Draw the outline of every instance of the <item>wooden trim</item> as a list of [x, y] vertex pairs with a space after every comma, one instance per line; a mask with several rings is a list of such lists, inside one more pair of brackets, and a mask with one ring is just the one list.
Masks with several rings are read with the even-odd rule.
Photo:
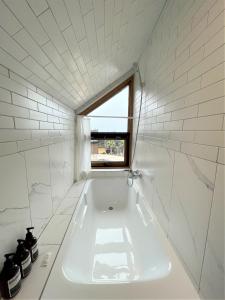
[[[118, 168], [129, 167], [131, 163], [132, 145], [133, 121], [132, 119], [128, 119], [128, 125], [127, 132], [91, 132], [91, 139], [121, 139], [125, 140], [124, 151], [125, 151], [124, 156], [124, 162], [106, 162], [92, 161], [90, 165], [94, 168]], [[87, 115], [98, 107], [103, 104], [127, 86], [129, 87], [128, 111], [128, 117], [133, 117], [133, 112], [134, 90], [134, 76], [131, 76], [112, 90], [99, 99], [87, 108], [78, 115]]]
[[[130, 93], [130, 89], [131, 85], [133, 86], [134, 77], [132, 76], [126, 80], [119, 85], [115, 88], [106, 94], [91, 105], [87, 108], [78, 114], [81, 115], [87, 115], [97, 108], [98, 107], [103, 104], [111, 98], [118, 93], [124, 88], [127, 86], [129, 86], [129, 95]], [[130, 107], [130, 102], [129, 105]]]
[[100, 140], [115, 139], [124, 140], [128, 138], [129, 134], [129, 132], [91, 132], [91, 139], [95, 139]]

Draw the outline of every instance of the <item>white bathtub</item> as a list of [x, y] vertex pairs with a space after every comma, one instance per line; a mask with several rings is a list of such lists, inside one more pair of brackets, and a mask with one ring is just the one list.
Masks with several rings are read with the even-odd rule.
[[[131, 188], [127, 186], [125, 177], [115, 178], [88, 179], [85, 187], [52, 271], [41, 299], [135, 299], [180, 298], [198, 299], [197, 295], [182, 267], [163, 236], [155, 219], [145, 200], [135, 186]], [[176, 289], [178, 282], [183, 290]]]
[[89, 284], [122, 283], [136, 281], [144, 281], [158, 279], [168, 275], [171, 268], [171, 263], [157, 237], [153, 218], [146, 216], [139, 194], [134, 189], [127, 186], [125, 180], [105, 178], [101, 180], [90, 180], [87, 185], [83, 196], [83, 200], [77, 212], [76, 219], [77, 224], [72, 236], [64, 257], [62, 267], [64, 275], [68, 280], [77, 283]]

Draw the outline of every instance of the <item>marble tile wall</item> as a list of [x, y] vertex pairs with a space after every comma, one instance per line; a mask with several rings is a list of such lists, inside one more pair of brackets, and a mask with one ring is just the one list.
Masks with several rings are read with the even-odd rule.
[[[41, 233], [49, 222], [57, 210], [63, 203], [64, 197], [74, 181], [74, 114], [73, 110], [67, 107], [49, 95], [35, 87], [29, 82], [5, 68], [1, 65], [0, 72], [0, 183], [0, 267], [1, 269], [4, 253], [13, 251], [17, 243], [16, 240], [24, 237], [26, 227], [32, 225], [35, 227], [35, 234], [38, 238]], [[69, 206], [64, 209], [70, 211]]]
[[[225, 202], [224, 191], [225, 182], [224, 175], [225, 168], [224, 163], [224, 131], [225, 127], [224, 116], [225, 109], [224, 92], [224, 0], [200, 0], [196, 1], [170, 0], [166, 5], [153, 32], [152, 37], [139, 62], [142, 77], [145, 84], [143, 91], [143, 98], [140, 127], [135, 158], [135, 167], [142, 169], [144, 177], [139, 182], [142, 191], [152, 207], [159, 221], [182, 261], [192, 281], [203, 299], [224, 299], [224, 230], [225, 226], [224, 213], [224, 206]], [[141, 96], [140, 84], [137, 76], [135, 84], [135, 114], [138, 115]]]

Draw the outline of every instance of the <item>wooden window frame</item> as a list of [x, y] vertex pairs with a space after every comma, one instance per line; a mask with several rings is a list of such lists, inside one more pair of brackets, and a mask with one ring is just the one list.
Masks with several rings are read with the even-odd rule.
[[91, 139], [101, 140], [110, 139], [121, 139], [125, 141], [124, 150], [124, 162], [96, 161], [91, 161], [91, 168], [129, 168], [131, 161], [132, 138], [133, 126], [133, 112], [134, 90], [134, 76], [132, 76], [126, 80], [96, 101], [80, 113], [80, 115], [87, 115], [100, 106], [106, 102], [115, 95], [128, 86], [129, 87], [128, 110], [128, 125], [127, 132], [91, 132]]

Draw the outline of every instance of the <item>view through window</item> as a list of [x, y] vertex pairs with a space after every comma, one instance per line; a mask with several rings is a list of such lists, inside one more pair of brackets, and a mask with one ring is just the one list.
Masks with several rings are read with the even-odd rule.
[[[129, 90], [129, 86], [126, 87], [88, 115], [91, 119], [91, 129], [92, 133], [113, 132], [126, 133], [128, 129], [128, 116]], [[125, 152], [124, 148], [125, 144], [125, 140], [119, 138], [109, 139], [110, 137], [105, 136], [105, 138], [91, 140], [91, 160], [98, 162], [104, 161], [105, 162], [125, 162]]]

